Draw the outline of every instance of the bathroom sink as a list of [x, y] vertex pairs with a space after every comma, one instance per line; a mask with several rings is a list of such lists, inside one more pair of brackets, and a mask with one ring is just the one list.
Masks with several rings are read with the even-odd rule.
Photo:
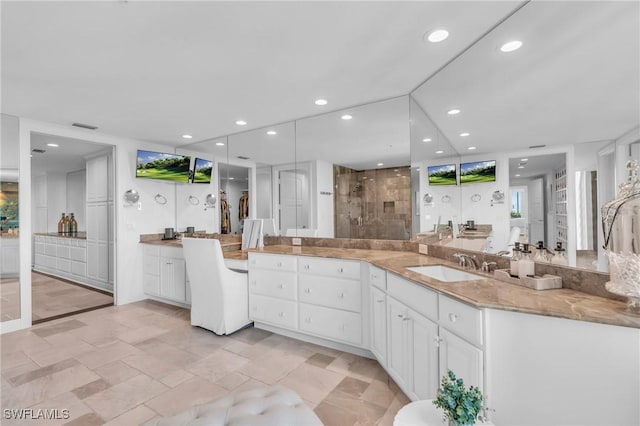
[[455, 282], [487, 279], [485, 277], [463, 271], [445, 266], [441, 265], [431, 265], [429, 266], [425, 266], [407, 267], [406, 269], [437, 280], [445, 282]]

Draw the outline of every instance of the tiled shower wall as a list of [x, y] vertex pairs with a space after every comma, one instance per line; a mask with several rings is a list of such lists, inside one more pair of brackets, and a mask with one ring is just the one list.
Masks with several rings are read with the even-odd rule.
[[412, 216], [411, 211], [410, 168], [406, 167], [358, 171], [337, 165], [334, 168], [335, 198], [335, 238], [356, 238], [406, 240], [410, 238]]

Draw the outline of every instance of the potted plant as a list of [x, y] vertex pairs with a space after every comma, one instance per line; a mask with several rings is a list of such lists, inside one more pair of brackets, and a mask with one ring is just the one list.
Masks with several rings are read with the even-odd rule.
[[433, 402], [435, 406], [443, 410], [445, 418], [448, 419], [450, 426], [459, 426], [474, 425], [483, 407], [483, 399], [482, 394], [477, 387], [471, 386], [467, 390], [462, 379], [456, 377], [453, 371], [448, 370], [446, 375], [442, 377], [441, 385], [438, 390], [436, 398]]

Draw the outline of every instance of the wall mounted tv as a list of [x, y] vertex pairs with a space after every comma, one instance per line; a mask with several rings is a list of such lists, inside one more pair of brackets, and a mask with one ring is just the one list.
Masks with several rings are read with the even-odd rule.
[[192, 181], [194, 183], [210, 183], [212, 174], [213, 162], [205, 159], [197, 158], [197, 156], [195, 160], [194, 171]]
[[166, 180], [176, 182], [188, 182], [190, 173], [190, 156], [179, 155], [152, 151], [137, 150], [137, 160], [136, 177], [140, 178]]
[[460, 180], [461, 184], [479, 183], [486, 182], [491, 182], [496, 180], [496, 163], [495, 159], [490, 161], [484, 161], [464, 163], [460, 163]]
[[428, 179], [429, 185], [457, 185], [456, 166], [455, 164], [446, 165], [428, 166]]

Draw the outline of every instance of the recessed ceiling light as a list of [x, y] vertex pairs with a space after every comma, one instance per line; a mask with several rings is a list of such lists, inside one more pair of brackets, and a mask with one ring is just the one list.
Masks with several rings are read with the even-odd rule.
[[194, 136], [188, 134], [184, 134], [183, 133], [182, 138], [186, 139], [190, 139]]
[[441, 150], [438, 150], [434, 153], [439, 154], [441, 154], [445, 151]]
[[456, 115], [460, 113], [461, 112], [460, 109], [457, 109], [455, 108], [450, 110], [446, 113], [449, 115]]
[[399, 174], [396, 174], [397, 177], [401, 177], [402, 175], [398, 173]]
[[378, 165], [376, 166], [382, 166], [385, 164], [381, 162], [376, 164]]
[[322, 106], [327, 105], [328, 101], [325, 99], [316, 99], [314, 103], [319, 106]]
[[521, 165], [517, 167], [519, 168], [517, 169], [523, 169], [526, 167]]
[[365, 176], [364, 175], [363, 180], [366, 180], [367, 178], [367, 176]]
[[477, 148], [475, 146], [471, 146], [466, 149], [470, 150], [476, 150]]
[[425, 142], [429, 142], [433, 140], [430, 138], [425, 138], [421, 141]]
[[449, 33], [447, 30], [443, 29], [437, 29], [427, 33], [426, 38], [429, 42], [434, 43], [440, 42], [444, 40], [449, 37]]
[[394, 169], [394, 172], [398, 172], [400, 170], [398, 169]]
[[48, 143], [47, 146], [52, 147], [59, 147], [59, 145], [55, 143]]
[[272, 136], [277, 134], [277, 132], [273, 130], [270, 130], [266, 132], [268, 136], [269, 135]]
[[519, 177], [522, 175], [518, 174], [515, 174], [515, 177]]
[[346, 120], [351, 120], [353, 117], [351, 115], [347, 114], [341, 116], [341, 119]]
[[503, 44], [500, 48], [500, 52], [501, 51], [506, 53], [514, 51], [518, 49], [522, 46], [522, 42], [518, 40], [514, 40]]
[[459, 136], [464, 137], [466, 137], [470, 135], [471, 134], [467, 132], [463, 132], [462, 134], [461, 132]]
[[528, 160], [528, 158], [522, 158], [521, 161], [523, 162], [527, 162]]
[[217, 142], [216, 145], [219, 146], [223, 146], [226, 145], [222, 142]]
[[247, 122], [243, 120], [238, 120], [234, 123], [240, 126], [243, 126], [247, 124]]
[[233, 180], [236, 178], [232, 177], [229, 177], [229, 180]]

